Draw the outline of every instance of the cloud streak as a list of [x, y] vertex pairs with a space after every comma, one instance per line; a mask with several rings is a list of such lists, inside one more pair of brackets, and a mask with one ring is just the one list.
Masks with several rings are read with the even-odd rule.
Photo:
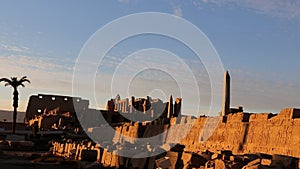
[[[70, 95], [72, 87], [72, 67], [56, 62], [53, 59], [20, 55], [2, 56], [0, 54], [0, 77], [10, 77], [17, 76], [15, 77], [27, 76], [31, 80], [31, 84], [26, 85], [26, 88], [22, 89], [22, 95], [20, 99], [20, 110], [23, 111], [26, 109], [27, 104], [27, 100], [30, 95], [40, 93], [48, 93], [65, 94]], [[0, 100], [7, 100], [3, 103], [7, 103], [1, 107], [9, 108], [11, 100], [10, 99], [11, 91], [6, 89], [5, 90], [1, 83], [1, 93]]]
[[179, 17], [182, 17], [183, 16], [183, 12], [181, 8], [182, 7], [176, 6], [178, 7], [174, 7], [173, 12], [173, 14]]
[[5, 50], [9, 52], [14, 52], [23, 53], [28, 51], [29, 49], [29, 48], [24, 46], [20, 47], [11, 45], [7, 45], [1, 44], [1, 47]]
[[197, 0], [193, 1], [193, 4], [199, 8], [201, 8], [203, 3], [209, 4], [213, 4], [221, 6], [228, 5], [233, 5], [253, 10], [258, 13], [268, 15], [274, 17], [276, 17], [288, 19], [300, 19], [300, 1], [298, 0]]
[[[279, 112], [281, 109], [289, 107], [299, 107], [300, 105], [298, 99], [300, 92], [299, 88], [300, 84], [299, 82], [290, 80], [287, 82], [279, 79], [280, 75], [273, 76], [269, 74], [264, 74], [253, 71], [249, 71], [240, 69], [231, 69], [231, 78], [232, 84], [231, 89], [232, 97], [231, 106], [235, 106], [240, 105], [244, 106], [246, 111], [251, 110], [251, 111], [260, 112], [265, 111], [275, 113]], [[290, 82], [294, 85], [289, 85]]]

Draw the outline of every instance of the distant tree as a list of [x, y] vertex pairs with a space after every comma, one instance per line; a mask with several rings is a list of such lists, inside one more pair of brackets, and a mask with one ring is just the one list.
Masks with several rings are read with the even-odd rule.
[[17, 77], [11, 77], [11, 79], [6, 78], [2, 78], [1, 77], [0, 82], [5, 82], [5, 86], [11, 86], [13, 89], [13, 109], [14, 107], [13, 116], [12, 129], [12, 133], [15, 134], [16, 126], [17, 112], [19, 97], [18, 98], [19, 93], [17, 89], [18, 89], [19, 86], [25, 87], [26, 86], [22, 83], [26, 82], [30, 83], [30, 82], [25, 75], [21, 79], [17, 79]]

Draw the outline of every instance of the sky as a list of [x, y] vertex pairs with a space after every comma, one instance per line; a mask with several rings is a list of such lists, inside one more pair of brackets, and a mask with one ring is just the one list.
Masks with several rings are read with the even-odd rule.
[[[32, 0], [24, 1], [7, 0], [1, 1], [0, 10], [0, 77], [21, 77], [25, 75], [31, 80], [31, 84], [26, 84], [26, 88], [19, 88], [20, 94], [19, 111], [26, 111], [28, 99], [30, 95], [41, 93], [69, 95], [74, 95], [72, 88], [74, 73], [80, 52], [90, 37], [99, 29], [114, 20], [127, 15], [145, 12], [157, 12], [171, 14], [184, 19], [193, 24], [204, 33], [216, 50], [225, 70], [229, 70], [231, 77], [231, 107], [242, 106], [246, 112], [269, 112], [276, 113], [287, 107], [300, 107], [300, 45], [300, 0], [188, 0], [184, 1], [174, 0], [156, 0], [150, 1], [142, 0], [78, 1], [36, 1]], [[141, 35], [128, 38], [113, 47], [98, 66], [95, 78], [94, 96], [85, 94], [79, 97], [91, 100], [91, 108], [104, 108], [107, 100], [119, 93], [122, 97], [126, 97], [126, 92], [122, 94], [122, 86], [129, 90], [129, 94], [142, 97], [150, 94], [153, 98], [159, 97], [166, 101], [171, 93], [175, 97], [181, 97], [181, 87], [174, 77], [179, 75], [183, 85], [189, 89], [183, 102], [187, 108], [185, 114], [201, 115], [207, 112], [210, 102], [211, 85], [205, 66], [193, 52], [183, 44], [171, 38], [158, 35]], [[12, 90], [1, 83], [0, 90], [0, 109], [7, 110], [12, 110]], [[147, 65], [156, 64], [163, 68], [170, 67], [170, 73], [158, 69], [148, 69], [132, 76], [128, 76], [135, 65], [137, 69], [141, 69]], [[191, 85], [187, 71], [181, 71], [184, 67], [181, 62], [187, 63], [195, 78], [198, 89]], [[198, 91], [200, 95], [200, 105], [195, 104], [191, 98], [196, 97]], [[84, 80], [78, 89], [84, 92], [88, 90]], [[129, 85], [123, 83], [125, 78], [131, 80]], [[179, 60], [168, 58], [174, 55], [179, 56]], [[120, 27], [116, 30], [130, 29], [130, 25], [125, 28]], [[87, 76], [82, 72], [81, 77]], [[181, 29], [174, 27], [174, 31]], [[109, 80], [114, 76], [114, 81]], [[109, 39], [103, 39], [104, 43]], [[222, 83], [223, 79], [217, 82]]]

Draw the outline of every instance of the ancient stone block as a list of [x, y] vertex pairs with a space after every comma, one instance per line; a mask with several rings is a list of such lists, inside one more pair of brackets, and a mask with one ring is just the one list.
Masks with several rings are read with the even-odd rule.
[[248, 113], [244, 113], [240, 112], [240, 113], [229, 114], [227, 117], [227, 122], [249, 122], [250, 116], [252, 114]]
[[148, 169], [154, 169], [155, 167], [155, 158], [157, 157], [149, 157], [148, 165]]
[[293, 109], [292, 119], [293, 117], [293, 119], [298, 118], [300, 118], [300, 109]]
[[190, 162], [192, 155], [193, 154], [189, 153], [183, 152], [182, 155], [181, 159], [182, 159], [184, 165], [185, 165]]
[[272, 158], [274, 162], [278, 161], [281, 162], [285, 169], [286, 168], [287, 168], [293, 165], [294, 162], [296, 161], [294, 157], [292, 157], [280, 155], [275, 154]]
[[230, 161], [230, 156], [226, 155], [222, 155], [222, 160], [226, 161]]
[[159, 168], [160, 167], [162, 169], [166, 169], [171, 166], [171, 163], [168, 157], [162, 157], [164, 158], [157, 159], [155, 162], [157, 167]]
[[110, 167], [114, 167], [118, 168], [119, 166], [118, 156], [114, 153], [112, 153], [111, 156], [111, 160]]
[[205, 164], [208, 160], [206, 159], [200, 155], [193, 153], [191, 157], [191, 163], [193, 167], [198, 168], [201, 166], [205, 166]]
[[210, 161], [207, 161], [205, 165], [205, 169], [215, 169], [214, 166], [214, 161], [212, 160], [208, 160]]
[[222, 155], [217, 153], [214, 153], [211, 157], [212, 160], [217, 159], [221, 159], [222, 157]]
[[233, 155], [229, 157], [230, 161], [238, 163], [242, 163], [243, 165], [244, 161], [244, 158], [239, 156], [233, 156]]
[[170, 125], [175, 125], [177, 121], [177, 117], [172, 117], [170, 120]]
[[232, 151], [230, 150], [222, 150], [221, 149], [220, 154], [230, 156], [232, 155]]
[[185, 145], [177, 144], [174, 146], [173, 146], [170, 150], [174, 152], [178, 152], [182, 153], [184, 151]]
[[217, 159], [215, 160], [214, 161], [215, 165], [215, 169], [226, 169], [225, 162], [223, 160]]
[[261, 163], [262, 165], [271, 166], [272, 162], [272, 160], [270, 159], [261, 159]]
[[252, 161], [247, 164], [247, 166], [252, 166], [256, 164], [260, 164], [261, 163], [261, 159], [256, 159]]
[[211, 157], [213, 153], [207, 150], [206, 151], [201, 153], [200, 156], [201, 156], [207, 160], [211, 160]]
[[266, 167], [264, 167], [260, 164], [256, 164], [252, 165], [247, 165], [242, 168], [243, 169], [266, 169]]
[[254, 121], [263, 121], [261, 122], [266, 121], [273, 116], [271, 113], [262, 113], [260, 114], [251, 114], [250, 117], [249, 122]]
[[98, 152], [95, 150], [82, 150], [81, 155], [81, 160], [83, 161], [87, 161], [92, 162], [97, 161]]
[[241, 169], [244, 165], [241, 163], [233, 163], [230, 165], [230, 169]]
[[102, 164], [107, 167], [110, 166], [111, 160], [111, 154], [112, 153], [108, 152], [105, 148], [103, 154], [101, 161]]
[[168, 157], [171, 164], [172, 165], [167, 168], [170, 169], [176, 169], [176, 166], [177, 160], [181, 160], [182, 159], [178, 159], [178, 155], [180, 155], [176, 152], [173, 152], [169, 151], [168, 153], [167, 151], [166, 157]]

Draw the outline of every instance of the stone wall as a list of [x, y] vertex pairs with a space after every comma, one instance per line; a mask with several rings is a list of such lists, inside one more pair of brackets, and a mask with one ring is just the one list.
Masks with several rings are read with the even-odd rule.
[[[220, 150], [231, 150], [235, 153], [255, 153], [278, 154], [300, 158], [300, 147], [298, 146], [300, 143], [300, 126], [299, 109], [283, 109], [277, 116], [268, 113], [260, 114], [247, 114], [245, 113], [229, 114], [225, 123], [221, 117], [219, 123], [213, 134], [211, 136], [207, 141], [203, 143], [199, 142], [199, 134], [205, 122], [204, 118], [199, 117], [187, 138], [180, 142], [185, 145], [189, 151], [197, 151], [197, 146], [204, 147], [213, 151]], [[251, 116], [249, 118], [244, 116]]]
[[[234, 162], [235, 156], [244, 154], [254, 154], [261, 153], [273, 155], [273, 154], [300, 158], [300, 122], [299, 109], [284, 109], [277, 115], [266, 113], [258, 114], [240, 113], [230, 114], [227, 116], [211, 118], [212, 117], [202, 117], [194, 118], [187, 116], [177, 117], [173, 117], [168, 125], [150, 123], [143, 125], [140, 123], [126, 123], [114, 129], [124, 135], [131, 137], [150, 137], [163, 132], [167, 132], [154, 144], [162, 148], [165, 148], [168, 153], [161, 156], [169, 155], [168, 159], [174, 162], [171, 168], [177, 168], [176, 165], [187, 165], [187, 163], [191, 163], [192, 157], [202, 159], [198, 155], [208, 150], [209, 152], [216, 153], [216, 159], [219, 155], [218, 152], [227, 150], [235, 155], [231, 157]], [[120, 167], [120, 165], [135, 165], [139, 167], [145, 167], [148, 165], [153, 165], [155, 160], [161, 157], [158, 156], [141, 159], [131, 159], [115, 155], [113, 147], [107, 148], [103, 146], [93, 144], [71, 143], [54, 143], [54, 154], [68, 157], [73, 156], [79, 159], [83, 158], [81, 155], [82, 150], [89, 150], [97, 151], [97, 160], [106, 166], [115, 167]], [[167, 148], [177, 143], [184, 146], [184, 150], [176, 152], [177, 151]], [[122, 144], [124, 141], [120, 137], [110, 136], [112, 142], [116, 144]], [[136, 151], [140, 147], [132, 147], [129, 145], [134, 143], [134, 139], [127, 141], [127, 147], [129, 151]], [[207, 129], [206, 133], [213, 133], [206, 141], [203, 132], [203, 128]], [[93, 131], [103, 132], [106, 128], [98, 128]], [[225, 159], [230, 156], [219, 156]], [[214, 164], [215, 165], [221, 161], [216, 160]], [[144, 151], [153, 151], [153, 149], [148, 149]], [[186, 133], [182, 139], [181, 136]], [[264, 163], [260, 161], [261, 165]], [[154, 166], [147, 167], [153, 168]]]
[[89, 101], [87, 100], [82, 99], [78, 97], [61, 96], [57, 95], [51, 95], [37, 94], [39, 95], [34, 95], [30, 96], [28, 104], [26, 111], [25, 120], [24, 118], [25, 123], [27, 123], [36, 116], [41, 115], [46, 111], [57, 109], [58, 107], [60, 112], [70, 112], [72, 116], [76, 116], [76, 112], [79, 113], [83, 112], [88, 109], [89, 103]]

